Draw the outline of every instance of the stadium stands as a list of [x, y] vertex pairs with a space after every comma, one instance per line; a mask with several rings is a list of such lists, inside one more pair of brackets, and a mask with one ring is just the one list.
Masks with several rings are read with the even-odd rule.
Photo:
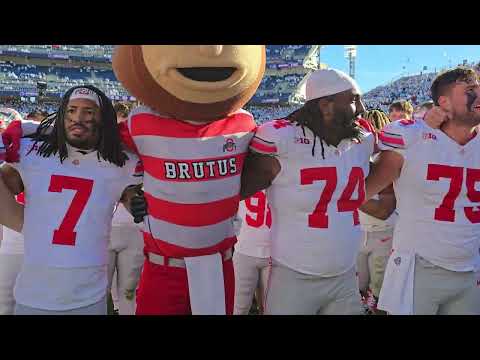
[[[59, 97], [70, 87], [83, 83], [93, 84], [101, 89], [110, 97], [115, 100], [133, 100], [116, 79], [112, 69], [101, 69], [96, 66], [97, 63], [111, 62], [113, 45], [0, 45], [0, 56], [4, 58], [8, 57], [9, 61], [0, 61], [0, 96], [14, 96], [35, 97], [39, 95], [37, 89], [37, 81], [47, 81], [46, 96]], [[302, 63], [310, 48], [310, 45], [268, 45], [267, 50], [267, 72], [256, 95], [251, 100], [250, 104], [287, 104], [290, 95], [297, 85], [305, 75], [306, 71], [302, 68]], [[57, 60], [80, 61], [87, 61], [90, 66], [73, 67], [72, 63], [68, 65], [52, 64]], [[30, 65], [21, 65], [14, 62], [16, 57], [28, 59]], [[52, 62], [51, 66], [39, 65], [33, 63], [48, 59]]]
[[[27, 110], [35, 107], [38, 95], [37, 82], [42, 81], [47, 82], [46, 96], [52, 98], [60, 98], [67, 89], [73, 86], [85, 83], [92, 84], [100, 88], [113, 100], [134, 100], [118, 82], [112, 70], [107, 66], [111, 61], [113, 45], [0, 45], [0, 67], [0, 96], [18, 97], [18, 107]], [[266, 119], [283, 117], [297, 107], [288, 104], [289, 97], [309, 70], [303, 68], [303, 61], [311, 49], [311, 45], [268, 45], [266, 49], [267, 55], [267, 70], [258, 90], [247, 106], [261, 123]], [[414, 106], [430, 99], [429, 87], [436, 73], [423, 73], [417, 75], [405, 76], [386, 85], [375, 88], [364, 95], [364, 100], [368, 109], [379, 108], [386, 111], [390, 103], [398, 99], [410, 100]], [[86, 61], [88, 66], [75, 66], [77, 60]], [[14, 60], [28, 58], [28, 63]], [[60, 59], [65, 62], [61, 65], [56, 63]]]

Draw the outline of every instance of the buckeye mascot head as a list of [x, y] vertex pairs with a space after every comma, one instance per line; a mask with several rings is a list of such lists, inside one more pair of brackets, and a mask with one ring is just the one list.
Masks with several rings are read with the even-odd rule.
[[265, 46], [261, 45], [120, 45], [115, 48], [112, 60], [113, 69], [117, 78], [130, 93], [144, 104], [163, 115], [176, 119], [204, 123], [224, 118], [243, 107], [251, 98], [257, 89], [264, 74], [266, 59]]

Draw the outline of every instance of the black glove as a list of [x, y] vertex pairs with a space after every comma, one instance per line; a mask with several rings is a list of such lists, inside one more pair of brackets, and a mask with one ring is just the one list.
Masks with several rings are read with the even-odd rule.
[[146, 215], [148, 214], [147, 209], [147, 204], [143, 191], [140, 190], [136, 195], [132, 197], [130, 205], [131, 213], [134, 218], [134, 222], [137, 223], [141, 223]]

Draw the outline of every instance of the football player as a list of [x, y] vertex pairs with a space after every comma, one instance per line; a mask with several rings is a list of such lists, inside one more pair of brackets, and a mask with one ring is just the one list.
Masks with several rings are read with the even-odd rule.
[[[66, 92], [57, 113], [46, 119], [41, 123], [32, 139], [25, 138], [21, 140], [18, 154], [11, 154], [18, 149], [10, 148], [7, 160], [18, 158], [19, 162], [1, 167], [3, 179], [13, 194], [25, 191], [24, 221], [22, 230], [25, 241], [25, 251], [24, 262], [14, 289], [16, 304], [14, 314], [106, 314], [108, 242], [114, 208], [119, 201], [128, 201], [133, 193], [128, 186], [138, 184], [140, 179], [134, 176], [138, 160], [134, 155], [124, 152], [120, 142], [115, 113], [109, 99], [98, 89], [92, 86], [76, 86]], [[15, 122], [5, 132], [9, 137], [22, 123]], [[10, 219], [10, 226], [19, 231], [17, 221]], [[16, 211], [9, 202], [10, 211]], [[8, 218], [5, 225], [9, 226]]]
[[[132, 216], [121, 203], [116, 207], [113, 219], [109, 247], [109, 264], [108, 268], [109, 282], [113, 304], [119, 315], [135, 315], [135, 292], [140, 275], [144, 259], [143, 248], [143, 238], [139, 228], [134, 223]], [[116, 114], [118, 124], [128, 119], [129, 109], [126, 104], [120, 102], [114, 105], [114, 109]], [[141, 169], [137, 169], [137, 173], [141, 173]]]
[[[2, 236], [2, 241], [0, 247], [0, 315], [12, 315], [14, 312], [15, 302], [13, 294], [16, 279], [23, 263], [24, 245], [23, 235], [7, 227], [3, 227]], [[12, 121], [23, 121], [21, 115], [13, 109], [9, 108], [2, 108], [0, 111], [1, 117], [9, 120], [4, 123], [9, 123]], [[18, 201], [23, 205], [24, 194], [22, 193], [17, 196]]]
[[267, 187], [267, 196], [272, 213], [271, 244], [272, 267], [266, 299], [265, 314], [361, 314], [362, 310], [355, 270], [356, 257], [360, 246], [361, 234], [357, 209], [364, 201], [365, 193], [364, 180], [369, 170], [369, 160], [374, 150], [375, 137], [361, 128], [356, 120], [357, 116], [365, 110], [359, 88], [354, 80], [343, 72], [333, 69], [314, 71], [306, 81], [306, 102], [303, 107], [291, 114], [285, 119], [271, 121], [260, 126], [250, 145], [251, 153], [248, 158], [242, 178], [242, 196], [247, 197]]
[[271, 213], [266, 196], [265, 191], [260, 191], [249, 198], [240, 202], [237, 221], [241, 224], [233, 258], [235, 282], [234, 315], [248, 315], [252, 305], [252, 300], [257, 289], [258, 289], [257, 305], [262, 313], [269, 274], [270, 266], [270, 231], [272, 220]]
[[[395, 211], [396, 201], [392, 186], [390, 186], [368, 201], [360, 207], [359, 217], [363, 235], [362, 247], [357, 258], [357, 267], [359, 287], [363, 302], [367, 309], [367, 313], [372, 314], [381, 314], [384, 312], [376, 308], [386, 266], [392, 247], [393, 230], [397, 215]], [[378, 110], [367, 111], [361, 116], [371, 123], [374, 129], [377, 135], [384, 126], [390, 122], [388, 116], [384, 113]], [[375, 158], [379, 153], [373, 155], [371, 160]]]
[[472, 69], [457, 67], [438, 75], [431, 85], [432, 98], [436, 106], [449, 114], [449, 118], [440, 129], [433, 129], [422, 121], [400, 120], [385, 127], [380, 136], [380, 146], [382, 150], [367, 180], [367, 198], [394, 182], [399, 218], [395, 228], [392, 253], [389, 259], [379, 300], [378, 307], [392, 314], [480, 314], [480, 292], [477, 286], [474, 271], [479, 260], [480, 196], [477, 184], [480, 180], [480, 137], [477, 132], [480, 121], [480, 86], [478, 77]]

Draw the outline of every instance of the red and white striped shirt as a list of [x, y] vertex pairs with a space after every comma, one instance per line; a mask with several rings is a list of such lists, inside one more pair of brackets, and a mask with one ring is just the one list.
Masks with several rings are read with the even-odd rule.
[[241, 174], [250, 141], [253, 137], [256, 125], [251, 114], [241, 110], [223, 119], [204, 124], [195, 124], [164, 117], [147, 107], [139, 107], [130, 114], [127, 124], [128, 133], [125, 128], [121, 132], [124, 143], [135, 149], [143, 162], [144, 170], [144, 188], [149, 214], [145, 224], [144, 238], [146, 251], [173, 257], [186, 257], [207, 255], [227, 250], [236, 242], [233, 225], [233, 219], [238, 209]]

